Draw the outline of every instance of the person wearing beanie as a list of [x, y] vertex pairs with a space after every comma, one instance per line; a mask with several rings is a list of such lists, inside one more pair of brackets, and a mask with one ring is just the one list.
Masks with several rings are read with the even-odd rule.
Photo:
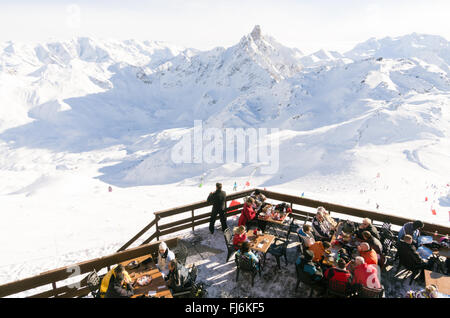
[[405, 235], [411, 235], [413, 240], [413, 244], [417, 247], [418, 243], [418, 238], [420, 235], [420, 231], [423, 229], [424, 225], [422, 221], [418, 220], [417, 220], [413, 222], [408, 222], [403, 225], [398, 234], [398, 242], [399, 242], [403, 239]]
[[168, 248], [166, 243], [165, 242], [161, 242], [159, 246], [158, 260], [156, 265], [157, 267], [161, 272], [164, 278], [166, 278], [169, 272], [169, 268], [168, 266], [169, 262], [175, 259], [175, 256], [173, 252]]

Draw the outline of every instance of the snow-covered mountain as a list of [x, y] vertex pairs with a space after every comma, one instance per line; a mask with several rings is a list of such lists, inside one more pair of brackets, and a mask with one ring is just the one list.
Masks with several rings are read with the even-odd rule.
[[[255, 26], [251, 33], [242, 37], [239, 43], [226, 49], [219, 47], [209, 51], [196, 51], [158, 42], [118, 41], [102, 41], [86, 38], [80, 38], [65, 42], [24, 45], [9, 42], [1, 45], [0, 58], [1, 63], [0, 94], [3, 105], [14, 105], [1, 108], [3, 133], [0, 137], [18, 147], [42, 147], [56, 150], [80, 151], [121, 144], [136, 150], [136, 141], [153, 154], [136, 167], [137, 171], [119, 171], [129, 184], [153, 184], [167, 180], [180, 181], [185, 177], [195, 177], [200, 170], [191, 168], [179, 175], [174, 173], [177, 166], [168, 162], [170, 150], [176, 140], [167, 140], [166, 147], [156, 149], [154, 143], [142, 140], [143, 136], [151, 132], [150, 140], [161, 140], [153, 137], [161, 132], [168, 138], [165, 130], [192, 126], [195, 120], [203, 120], [206, 126], [219, 127], [278, 127], [303, 136], [312, 131], [323, 128], [322, 139], [344, 146], [346, 150], [368, 144], [381, 145], [424, 138], [446, 138], [448, 134], [448, 107], [450, 47], [446, 40], [437, 36], [413, 34], [397, 38], [371, 39], [343, 55], [337, 52], [321, 50], [306, 56], [298, 49], [287, 48], [268, 35], [263, 35], [259, 26]], [[162, 168], [156, 162], [167, 166], [167, 174], [178, 177], [170, 178], [161, 172], [156, 179], [149, 171]], [[289, 150], [292, 140], [286, 140], [286, 146]], [[133, 179], [133, 175], [139, 176], [139, 181]]]
[[[0, 130], [27, 123], [37, 113], [46, 114], [53, 118], [56, 112], [61, 109], [57, 106], [49, 106], [63, 103], [64, 99], [84, 96], [109, 91], [113, 86], [110, 80], [112, 73], [110, 67], [155, 67], [182, 53], [185, 49], [174, 45], [158, 42], [127, 40], [129, 41], [98, 40], [87, 38], [77, 38], [69, 41], [28, 44], [9, 42], [0, 44], [0, 99], [4, 106], [0, 108]], [[34, 106], [40, 109], [47, 109], [47, 111], [33, 110]], [[33, 115], [27, 116], [29, 110]], [[71, 107], [66, 105], [64, 109]]]
[[413, 33], [411, 34], [394, 38], [388, 37], [381, 39], [372, 38], [363, 43], [359, 44], [352, 50], [343, 55], [349, 58], [355, 60], [371, 57], [379, 58], [402, 59], [409, 59], [416, 60], [431, 68], [431, 71], [437, 72], [441, 72], [449, 74], [450, 56], [450, 43], [444, 38], [440, 36]]

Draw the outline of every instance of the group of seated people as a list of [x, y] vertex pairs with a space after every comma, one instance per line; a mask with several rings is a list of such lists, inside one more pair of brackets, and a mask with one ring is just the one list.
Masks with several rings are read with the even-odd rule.
[[289, 214], [287, 213], [293, 212], [286, 203], [282, 203], [275, 206], [267, 202], [265, 202], [266, 198], [259, 190], [255, 190], [250, 196], [245, 199], [244, 206], [238, 221], [238, 226], [244, 225], [248, 228], [257, 227], [264, 231], [266, 227], [266, 223], [264, 220], [258, 219], [259, 214], [274, 210], [278, 216]]
[[[166, 284], [172, 293], [177, 292], [190, 285], [193, 282], [190, 282], [189, 270], [175, 259], [175, 254], [168, 247], [165, 242], [161, 242], [158, 249], [158, 254], [156, 266], [160, 271], [166, 282]], [[108, 272], [102, 279], [100, 287], [100, 297], [105, 298], [128, 298], [134, 295], [135, 286], [124, 266], [120, 264]]]
[[237, 251], [235, 256], [236, 260], [241, 255], [245, 255], [250, 258], [250, 259], [257, 269], [258, 269], [260, 265], [259, 258], [257, 255], [250, 250], [250, 245], [249, 241], [247, 237], [246, 228], [243, 224], [239, 226], [234, 228], [233, 231], [234, 234], [233, 239], [233, 245], [236, 251]]
[[[351, 291], [356, 291], [360, 286], [381, 289], [380, 272], [384, 267], [386, 262], [380, 235], [377, 229], [368, 218], [364, 218], [360, 224], [344, 222], [336, 241], [330, 242], [337, 229], [337, 223], [323, 207], [319, 207], [311, 225], [305, 224], [298, 232], [302, 242], [299, 256], [296, 263], [302, 271], [310, 275], [312, 280], [325, 289], [329, 281], [336, 280], [348, 284]], [[417, 250], [420, 233], [424, 226], [423, 222], [416, 220], [403, 225], [399, 232], [396, 244], [397, 252], [396, 258], [398, 258], [402, 266], [416, 274], [420, 273], [420, 279], [424, 281], [424, 269], [429, 269], [429, 261], [421, 257]], [[330, 267], [330, 263], [326, 261], [332, 245], [335, 249], [337, 257], [334, 261], [334, 266]]]
[[379, 268], [380, 259], [383, 259], [382, 248], [378, 232], [368, 219], [364, 219], [362, 223], [355, 228], [349, 234], [341, 231], [342, 235], [352, 236], [358, 241], [359, 245], [352, 250], [348, 247], [344, 246], [338, 250], [332, 263], [326, 262], [331, 251], [332, 244], [337, 244], [337, 242], [331, 242], [333, 235], [336, 233], [338, 224], [323, 207], [319, 207], [311, 225], [305, 223], [298, 233], [302, 241], [300, 250], [301, 252], [297, 259], [296, 264], [303, 272], [309, 275], [313, 282], [316, 282], [318, 287], [324, 292], [330, 281], [338, 281], [347, 284], [350, 290], [356, 291], [361, 285], [366, 287], [379, 289], [381, 288]]

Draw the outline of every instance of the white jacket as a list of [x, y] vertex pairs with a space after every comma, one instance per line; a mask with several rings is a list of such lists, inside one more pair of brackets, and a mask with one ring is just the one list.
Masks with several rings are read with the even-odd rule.
[[171, 251], [168, 249], [167, 257], [165, 258], [162, 257], [160, 253], [158, 253], [158, 262], [157, 266], [160, 271], [162, 272], [163, 276], [167, 276], [169, 272], [169, 270], [168, 265], [171, 260], [175, 259], [175, 254]]

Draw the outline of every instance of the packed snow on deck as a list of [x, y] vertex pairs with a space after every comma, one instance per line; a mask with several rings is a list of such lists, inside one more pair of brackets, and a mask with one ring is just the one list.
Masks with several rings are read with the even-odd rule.
[[[305, 56], [299, 49], [287, 48], [256, 28], [232, 47], [202, 51], [159, 42], [113, 41], [79, 38], [68, 41], [31, 44], [8, 42], [0, 44], [0, 201], [2, 208], [0, 231], [0, 259], [0, 284], [31, 276], [55, 268], [113, 253], [153, 219], [153, 212], [204, 200], [217, 182], [223, 182], [226, 193], [231, 193], [235, 181], [241, 191], [248, 180], [251, 186], [376, 211], [417, 219], [449, 226], [450, 209], [450, 43], [442, 37], [415, 33], [401, 37], [368, 40], [346, 53], [321, 51]], [[279, 169], [272, 175], [262, 174], [260, 165], [252, 163], [176, 164], [171, 160], [171, 149], [184, 134], [191, 133], [195, 120], [202, 120], [205, 128], [247, 128], [256, 127], [279, 128], [268, 135], [279, 148]], [[232, 270], [232, 263], [225, 265], [221, 254], [205, 256], [205, 267]], [[234, 284], [230, 272], [214, 279], [214, 286]], [[212, 249], [224, 249], [223, 237], [217, 232]], [[250, 145], [249, 151], [258, 152], [260, 145]]]

